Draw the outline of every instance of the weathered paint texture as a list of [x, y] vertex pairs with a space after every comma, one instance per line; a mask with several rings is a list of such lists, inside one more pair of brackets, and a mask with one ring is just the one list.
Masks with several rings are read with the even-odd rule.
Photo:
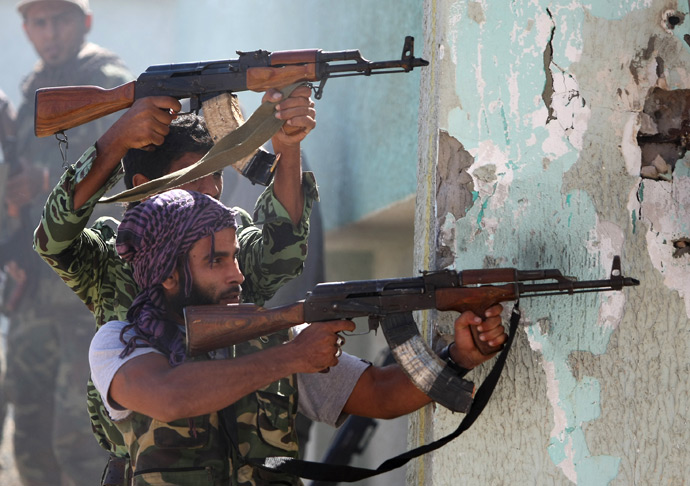
[[[557, 0], [475, 1], [426, 0], [425, 54], [434, 64], [423, 74], [420, 120], [417, 260], [433, 267], [476, 268], [485, 267], [556, 268], [582, 279], [606, 278], [614, 255], [622, 255], [624, 274], [641, 279], [641, 286], [614, 293], [534, 299], [522, 302], [523, 322], [496, 395], [472, 429], [429, 461], [417, 465], [408, 476], [410, 484], [457, 485], [460, 478], [472, 484], [576, 484], [590, 486], [614, 484], [685, 484], [689, 469], [685, 447], [690, 439], [687, 372], [690, 367], [690, 169], [690, 116], [685, 108], [690, 87], [690, 19], [687, 2], [618, 0], [606, 1]], [[418, 444], [455, 427], [460, 418], [437, 408], [420, 415], [413, 429]], [[479, 382], [488, 371], [480, 369], [474, 378]], [[427, 323], [427, 336], [434, 336], [434, 326]]]

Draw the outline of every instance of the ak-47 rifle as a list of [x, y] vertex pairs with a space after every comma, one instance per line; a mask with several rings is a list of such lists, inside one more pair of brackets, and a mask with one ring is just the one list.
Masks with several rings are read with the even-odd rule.
[[[465, 381], [452, 374], [423, 341], [412, 321], [411, 329], [400, 317], [416, 310], [432, 309], [461, 312], [469, 310], [480, 316], [491, 306], [497, 303], [531, 297], [621, 290], [625, 287], [639, 285], [639, 280], [622, 276], [620, 257], [614, 256], [610, 279], [581, 281], [564, 275], [555, 269], [525, 271], [509, 268], [466, 270], [459, 272], [448, 270], [425, 272], [421, 277], [329, 283], [318, 284], [303, 300], [289, 305], [268, 309], [251, 304], [190, 306], [185, 308], [187, 354], [192, 356], [246, 341], [300, 324], [369, 316], [369, 329], [374, 330], [381, 326], [395, 358], [417, 386], [434, 400], [455, 411], [466, 411], [471, 401], [472, 390]], [[501, 350], [478, 340], [478, 331], [472, 326], [473, 336], [478, 347], [485, 355]], [[550, 279], [553, 282], [525, 283]]]
[[[315, 99], [320, 99], [326, 82], [329, 78], [390, 73], [409, 72], [415, 68], [429, 65], [426, 60], [414, 57], [414, 37], [406, 36], [401, 59], [376, 62], [365, 60], [358, 50], [328, 51], [313, 49], [269, 52], [264, 50], [237, 53], [239, 58], [233, 59], [174, 64], [155, 65], [150, 67], [136, 80], [111, 89], [89, 86], [54, 87], [40, 89], [36, 91], [35, 134], [39, 137], [52, 135], [131, 106], [139, 98], [150, 96], [168, 96], [180, 99], [190, 99], [190, 110], [198, 112], [202, 105], [220, 95], [245, 91], [263, 92], [270, 88], [280, 88], [299, 82], [319, 82], [318, 87], [313, 87]], [[262, 174], [265, 168], [242, 167], [241, 172], [254, 182], [265, 184], [260, 175], [254, 181], [252, 173]], [[264, 165], [266, 161], [255, 162]]]

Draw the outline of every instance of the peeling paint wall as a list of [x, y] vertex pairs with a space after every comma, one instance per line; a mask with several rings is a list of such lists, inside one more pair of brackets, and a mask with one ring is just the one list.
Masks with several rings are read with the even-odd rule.
[[[482, 416], [468, 432], [432, 456], [416, 462], [408, 471], [408, 484], [432, 485], [479, 484], [577, 484], [582, 485], [685, 484], [689, 470], [686, 446], [690, 439], [687, 372], [690, 367], [690, 176], [688, 93], [690, 86], [690, 19], [687, 2], [655, 0], [568, 1], [516, 0], [512, 2], [425, 0], [425, 57], [433, 62], [422, 78], [415, 260], [420, 268], [472, 268], [511, 266], [525, 269], [556, 268], [582, 279], [607, 278], [614, 255], [622, 255], [623, 274], [641, 279], [641, 286], [614, 293], [541, 298], [522, 302], [523, 321], [498, 389]], [[429, 406], [414, 418], [409, 436], [414, 446], [455, 429], [462, 416]], [[449, 330], [449, 317], [423, 314], [422, 328], [430, 340]], [[478, 384], [489, 370], [484, 366], [471, 375]]]

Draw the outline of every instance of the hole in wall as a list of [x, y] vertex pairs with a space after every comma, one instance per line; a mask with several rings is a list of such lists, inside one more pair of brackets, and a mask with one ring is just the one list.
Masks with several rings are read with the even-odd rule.
[[665, 29], [670, 32], [677, 27], [681, 25], [684, 21], [685, 13], [675, 10], [666, 10], [662, 15], [662, 24]]
[[643, 110], [640, 114], [640, 127], [637, 137], [637, 141], [641, 151], [641, 159], [640, 176], [645, 179], [662, 180], [671, 181], [676, 162], [684, 157], [690, 145], [690, 89], [666, 90], [659, 88], [653, 88], [646, 98]]
[[678, 259], [684, 255], [690, 255], [690, 238], [681, 238], [672, 242], [675, 249], [673, 256]]

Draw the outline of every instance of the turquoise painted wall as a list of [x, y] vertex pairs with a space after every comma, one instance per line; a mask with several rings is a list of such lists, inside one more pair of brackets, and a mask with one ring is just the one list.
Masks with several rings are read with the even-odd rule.
[[[457, 484], [457, 478], [469, 477], [477, 484], [683, 484], [687, 475], [686, 455], [673, 449], [690, 438], [684, 401], [689, 388], [675, 371], [690, 364], [687, 351], [690, 322], [690, 255], [677, 255], [676, 243], [690, 237], [689, 158], [679, 159], [666, 180], [643, 179], [637, 133], [644, 128], [643, 108], [651, 88], [688, 89], [690, 80], [686, 67], [690, 56], [684, 37], [690, 30], [687, 2], [649, 1], [516, 1], [508, 2], [429, 0], [425, 4], [426, 55], [435, 63], [422, 79], [422, 89], [431, 91], [420, 109], [421, 138], [422, 173], [436, 173], [418, 193], [418, 201], [427, 201], [419, 210], [418, 260], [431, 266], [443, 262], [457, 269], [502, 266], [558, 269], [582, 279], [606, 278], [614, 255], [623, 255], [623, 272], [641, 279], [642, 286], [619, 293], [523, 300], [523, 324], [497, 394], [472, 432], [432, 460], [417, 464], [414, 484]], [[419, 441], [456, 423], [458, 418], [439, 410], [420, 414], [416, 425]], [[461, 172], [440, 172], [437, 167], [459, 162], [439, 160], [450, 140], [461, 146], [460, 153], [472, 163]], [[462, 215], [443, 198], [455, 186], [463, 186], [473, 195]], [[427, 327], [443, 331], [445, 324], [432, 321]], [[668, 24], [669, 14], [680, 22]], [[460, 465], [449, 456], [462, 457]]]

